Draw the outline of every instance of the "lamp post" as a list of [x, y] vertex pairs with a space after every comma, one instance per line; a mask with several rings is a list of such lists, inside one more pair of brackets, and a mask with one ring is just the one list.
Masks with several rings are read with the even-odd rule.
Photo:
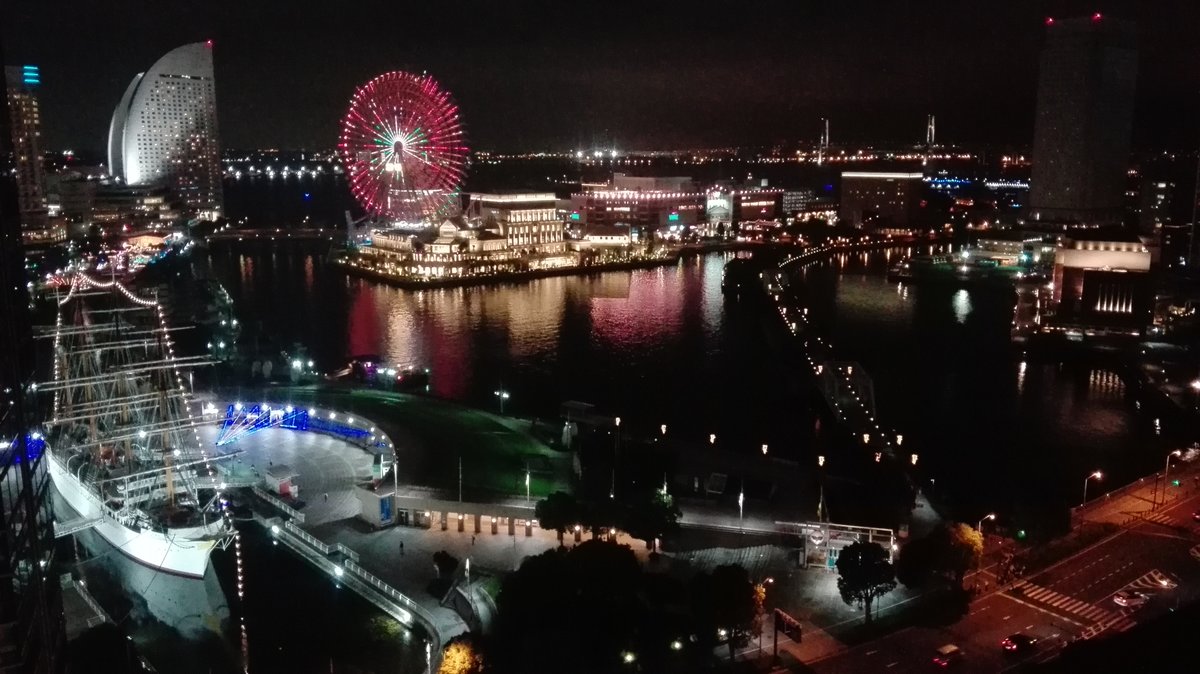
[[1182, 451], [1177, 449], [1167, 454], [1165, 464], [1163, 479], [1163, 503], [1165, 506], [1166, 500], [1169, 470], [1172, 457], [1178, 457], [1182, 455]]
[[618, 415], [614, 420], [615, 424], [614, 437], [614, 461], [611, 478], [610, 493], [610, 498], [615, 498], [616, 475], [619, 464], [620, 453], [619, 449], [620, 427], [621, 419]]
[[739, 492], [738, 498], [739, 516], [739, 528], [740, 532], [744, 533], [744, 483]]
[[1095, 479], [1098, 481], [1102, 479], [1102, 475], [1101, 471], [1097, 470], [1087, 476], [1085, 479], [1083, 495], [1083, 503], [1080, 505], [1086, 504], [1087, 500], [1087, 491], [1090, 480]]
[[986, 520], [993, 520], [997, 517], [995, 513], [990, 513], [982, 518], [981, 518], [977, 524], [977, 531], [982, 532], [982, 522]]
[[530, 495], [530, 471], [527, 465], [525, 473], [526, 499], [528, 503], [531, 500]]
[[503, 389], [498, 390], [494, 391], [494, 395], [498, 398], [499, 402], [500, 410], [500, 414], [503, 415], [504, 413], [504, 406], [505, 402], [510, 396], [509, 392]]
[[768, 454], [768, 444], [763, 444], [761, 447], [761, 451], [764, 456]]

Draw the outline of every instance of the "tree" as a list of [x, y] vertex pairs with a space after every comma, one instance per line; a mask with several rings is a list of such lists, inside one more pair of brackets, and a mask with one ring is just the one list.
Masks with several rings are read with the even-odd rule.
[[947, 578], [957, 587], [961, 588], [966, 572], [978, 566], [983, 552], [983, 541], [981, 533], [969, 525], [961, 523], [948, 523], [938, 528], [929, 536], [933, 549], [933, 569]]
[[907, 587], [911, 589], [919, 589], [925, 587], [933, 574], [933, 562], [934, 550], [929, 538], [924, 538], [911, 541], [901, 547], [895, 565], [896, 578]]
[[703, 643], [715, 639], [720, 631], [724, 630], [732, 660], [736, 646], [746, 643], [748, 635], [754, 623], [757, 610], [754, 588], [745, 569], [739, 565], [723, 565], [715, 568], [711, 574], [698, 576], [694, 581], [693, 591], [694, 611], [699, 636]]
[[911, 541], [902, 548], [896, 566], [897, 577], [906, 587], [915, 588], [923, 587], [934, 577], [940, 578], [960, 588], [966, 572], [977, 566], [982, 555], [983, 541], [978, 531], [968, 525], [957, 523], [949, 523], [936, 528], [927, 538]]
[[656, 550], [656, 540], [676, 532], [679, 527], [677, 522], [682, 513], [675, 505], [671, 496], [660, 490], [656, 490], [634, 501], [626, 512], [621, 528], [635, 538], [645, 541], [648, 549]]
[[557, 490], [544, 499], [538, 501], [535, 507], [535, 514], [542, 529], [557, 531], [559, 545], [562, 545], [565, 532], [568, 528], [581, 521], [581, 506], [572, 495]]
[[593, 539], [606, 529], [615, 528], [624, 521], [624, 506], [612, 498], [601, 498], [601, 499], [587, 503], [581, 508], [581, 517], [586, 527], [590, 529]]
[[843, 599], [849, 606], [860, 602], [863, 607], [866, 622], [871, 622], [871, 604], [877, 598], [895, 589], [896, 585], [894, 569], [888, 559], [888, 552], [877, 543], [865, 542], [856, 542], [841, 550], [838, 556], [837, 567], [839, 574], [837, 585]]
[[469, 635], [463, 634], [450, 640], [444, 649], [441, 663], [438, 669], [438, 674], [481, 674], [484, 670], [484, 661], [482, 656], [478, 651]]

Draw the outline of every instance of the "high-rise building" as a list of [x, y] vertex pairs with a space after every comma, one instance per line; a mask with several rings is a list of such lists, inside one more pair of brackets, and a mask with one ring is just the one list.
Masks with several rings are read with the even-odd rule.
[[0, 106], [0, 577], [0, 672], [61, 673], [65, 664], [63, 619], [57, 578], [48, 577], [53, 571], [53, 534], [46, 461], [39, 435], [30, 432], [27, 396], [31, 384], [33, 355], [22, 245], [22, 234], [16, 174], [7, 163], [18, 154], [12, 154], [12, 137], [9, 132], [9, 106]]
[[222, 210], [222, 174], [220, 166], [212, 41], [185, 45], [168, 52], [147, 71], [134, 76], [114, 112], [109, 131], [108, 151], [111, 174], [131, 186], [163, 185], [169, 188], [187, 214], [206, 219], [218, 218]]
[[5, 66], [6, 92], [14, 166], [16, 173], [17, 200], [22, 223], [26, 230], [45, 229], [47, 221], [47, 211], [45, 195], [45, 178], [41, 152], [41, 121], [39, 105], [35, 90], [41, 84], [39, 67], [33, 65]]
[[924, 186], [923, 172], [883, 171], [843, 171], [841, 175], [841, 198], [839, 210], [840, 223], [854, 227], [874, 229], [897, 227], [907, 227], [915, 218], [915, 211], [919, 205]]
[[1129, 157], [1137, 64], [1135, 33], [1131, 24], [1097, 14], [1087, 17], [1058, 20], [1047, 19], [1047, 39], [1041, 55], [1028, 220], [1033, 224], [1060, 230], [1075, 227], [1094, 227], [1120, 223]]

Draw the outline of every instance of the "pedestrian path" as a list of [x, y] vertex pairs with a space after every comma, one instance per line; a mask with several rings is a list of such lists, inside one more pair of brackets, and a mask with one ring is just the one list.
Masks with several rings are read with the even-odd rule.
[[[1114, 617], [1114, 613], [1094, 605], [1057, 592], [1045, 587], [1022, 580], [1017, 580], [1007, 592], [1015, 598], [1034, 601], [1053, 609], [1071, 614], [1093, 622], [1104, 622]], [[1020, 590], [1014, 594], [1013, 590]]]

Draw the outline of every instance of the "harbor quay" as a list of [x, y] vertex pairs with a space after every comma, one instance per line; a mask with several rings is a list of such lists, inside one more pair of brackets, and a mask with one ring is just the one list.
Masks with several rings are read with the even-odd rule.
[[[505, 417], [425, 397], [341, 388], [288, 387], [255, 391], [258, 403], [205, 394], [200, 401], [205, 417], [201, 440], [221, 457], [219, 478], [228, 487], [240, 487], [253, 516], [276, 540], [330, 576], [331, 581], [359, 594], [404, 624], [428, 634], [433, 659], [447, 640], [465, 631], [486, 631], [493, 615], [501, 576], [519, 566], [522, 560], [558, 546], [557, 532], [541, 529], [533, 512], [537, 500], [555, 491], [571, 491], [571, 464], [567, 453], [553, 449], [530, 433], [530, 420]], [[813, 514], [754, 501], [739, 506], [680, 494], [682, 532], [663, 556], [693, 564], [731, 560], [754, 563], [749, 548], [765, 545], [794, 569], [800, 561], [778, 544]], [[747, 474], [802, 481], [804, 477], [795, 465], [768, 457], [746, 457]], [[730, 458], [711, 448], [697, 447], [687, 464], [695, 471], [730, 470]], [[645, 563], [653, 559], [645, 542], [609, 529], [600, 535], [630, 546]], [[439, 569], [433, 556], [444, 551], [459, 561], [453, 570]], [[591, 535], [576, 526], [563, 541], [568, 547]], [[435, 462], [450, 464], [450, 473], [434, 466]], [[890, 529], [876, 533], [888, 542]]]

